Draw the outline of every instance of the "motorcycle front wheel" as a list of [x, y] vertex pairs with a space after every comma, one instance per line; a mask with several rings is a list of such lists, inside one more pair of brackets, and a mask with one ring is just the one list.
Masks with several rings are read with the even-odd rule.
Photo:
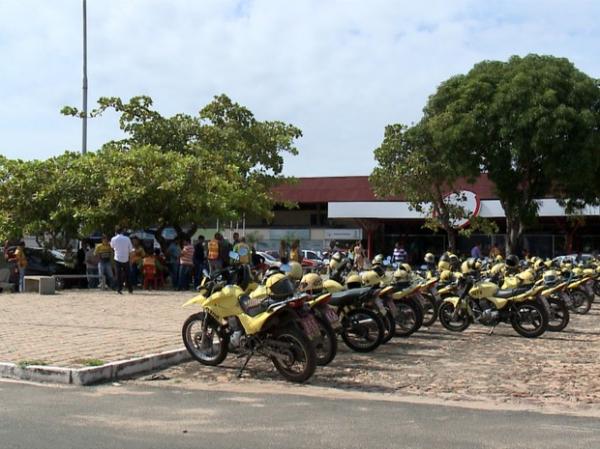
[[341, 335], [344, 342], [349, 348], [357, 352], [370, 352], [379, 347], [384, 337], [384, 325], [379, 315], [371, 310], [365, 308], [351, 309], [346, 315], [342, 317], [342, 331]]
[[184, 323], [182, 330], [182, 336], [185, 347], [193, 358], [204, 365], [215, 366], [220, 364], [226, 357], [228, 352], [229, 336], [225, 333], [221, 331], [221, 327], [211, 315], [206, 316], [204, 312], [200, 312], [189, 317]]
[[572, 299], [572, 310], [577, 314], [587, 314], [591, 307], [592, 303], [591, 299], [587, 294], [587, 293], [580, 289], [576, 289], [569, 292]]
[[387, 314], [383, 315], [384, 329], [384, 336], [382, 342], [384, 344], [390, 341], [396, 334], [396, 323], [395, 318], [389, 310], [387, 310]]
[[316, 315], [315, 317], [318, 323], [321, 336], [320, 340], [315, 344], [316, 360], [316, 364], [319, 366], [326, 366], [334, 359], [337, 353], [337, 341], [336, 334], [328, 320]]
[[597, 278], [594, 282], [593, 289], [595, 295], [599, 297], [600, 297], [600, 280], [598, 279]]
[[444, 328], [453, 332], [461, 332], [467, 329], [470, 324], [470, 318], [464, 309], [458, 310], [455, 316], [455, 306], [449, 302], [443, 302], [439, 308], [439, 319]]
[[397, 311], [396, 318], [396, 335], [402, 337], [408, 337], [418, 330], [419, 326], [418, 319], [418, 312], [416, 306], [413, 302], [403, 302], [401, 301], [396, 303]]
[[314, 346], [303, 332], [293, 326], [289, 326], [275, 332], [273, 339], [280, 343], [277, 347], [276, 351], [279, 355], [271, 357], [272, 363], [280, 374], [287, 380], [292, 382], [301, 383], [309, 379], [315, 373], [317, 362], [317, 358]]
[[558, 332], [562, 331], [568, 324], [570, 320], [570, 313], [568, 308], [564, 301], [558, 298], [550, 297], [548, 301], [550, 308], [550, 312], [548, 328], [549, 331]]
[[548, 328], [548, 315], [545, 308], [536, 302], [528, 301], [517, 305], [516, 304], [516, 309], [511, 315], [510, 321], [515, 331], [520, 335], [527, 338], [535, 338], [541, 336]]
[[423, 302], [422, 300], [423, 312], [423, 320], [422, 325], [428, 327], [432, 326], [438, 318], [439, 313], [439, 309], [436, 303], [435, 297], [430, 294], [422, 294]]

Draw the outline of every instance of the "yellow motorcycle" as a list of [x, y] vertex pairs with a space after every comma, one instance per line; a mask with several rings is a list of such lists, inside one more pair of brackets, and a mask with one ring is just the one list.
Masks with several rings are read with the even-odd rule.
[[185, 322], [182, 328], [182, 338], [187, 349], [194, 359], [205, 365], [217, 366], [227, 357], [230, 348], [246, 359], [238, 374], [240, 376], [253, 355], [258, 354], [270, 359], [277, 370], [283, 377], [292, 382], [304, 382], [312, 376], [316, 368], [316, 355], [313, 341], [317, 340], [320, 336], [319, 328], [313, 315], [301, 313], [308, 295], [302, 294], [294, 294], [294, 286], [290, 279], [280, 273], [269, 278], [266, 283], [268, 298], [253, 299], [244, 292], [248, 284], [247, 280], [230, 285], [227, 280], [204, 280], [200, 288], [200, 294], [186, 302], [184, 306], [199, 305], [203, 310], [190, 316]]
[[487, 281], [474, 282], [470, 277], [464, 277], [464, 291], [459, 297], [451, 297], [444, 299], [439, 311], [439, 318], [442, 325], [447, 329], [454, 332], [461, 332], [467, 329], [472, 322], [494, 327], [501, 322], [510, 323], [517, 333], [524, 337], [531, 338], [540, 337], [548, 328], [549, 317], [547, 308], [538, 298], [539, 293], [543, 290], [545, 286], [539, 286], [502, 290], [494, 283]]

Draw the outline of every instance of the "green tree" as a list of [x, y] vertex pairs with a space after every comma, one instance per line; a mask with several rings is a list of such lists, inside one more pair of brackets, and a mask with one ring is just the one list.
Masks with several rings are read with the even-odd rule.
[[456, 249], [456, 240], [458, 233], [469, 234], [475, 230], [486, 232], [493, 230], [494, 224], [487, 220], [471, 218], [470, 227], [460, 230], [455, 227], [454, 222], [468, 217], [468, 212], [458, 203], [449, 197], [450, 192], [458, 194], [457, 182], [463, 178], [474, 179], [479, 172], [477, 164], [471, 159], [461, 160], [443, 148], [436, 148], [428, 132], [426, 123], [422, 122], [410, 128], [400, 124], [390, 125], [385, 128], [384, 139], [380, 147], [373, 152], [378, 165], [372, 172], [370, 180], [377, 195], [384, 198], [401, 197], [408, 202], [411, 208], [425, 214], [425, 227], [434, 231], [443, 230], [447, 233], [449, 247], [452, 251]]
[[597, 173], [600, 166], [600, 89], [598, 81], [579, 71], [566, 59], [549, 56], [529, 55], [525, 57], [512, 56], [508, 62], [486, 61], [476, 64], [468, 74], [455, 76], [442, 83], [425, 108], [425, 119], [435, 146], [453, 152], [459, 160], [472, 160], [479, 164], [493, 182], [506, 216], [507, 240], [507, 251], [514, 253], [520, 251], [523, 230], [535, 221], [539, 205], [536, 200], [551, 195], [564, 199], [566, 203], [580, 206], [584, 203], [597, 201], [599, 195]]
[[[113, 173], [113, 167], [120, 167], [125, 173], [115, 173], [115, 182], [105, 188], [114, 193], [113, 208], [117, 209], [113, 215], [93, 217], [91, 223], [114, 222], [116, 216], [127, 217], [138, 226], [156, 224], [161, 225], [156, 234], [158, 239], [164, 226], [174, 225], [180, 234], [184, 225], [192, 225], [187, 233], [192, 234], [200, 222], [206, 223], [208, 219], [236, 220], [244, 216], [271, 217], [274, 200], [271, 189], [279, 183], [291, 181], [282, 175], [284, 153], [298, 154], [294, 143], [301, 135], [301, 131], [292, 125], [277, 121], [260, 121], [246, 108], [221, 95], [216, 97], [195, 116], [180, 114], [166, 118], [153, 109], [152, 98], [145, 96], [133, 97], [127, 103], [116, 97], [103, 97], [98, 102], [100, 106], [89, 114], [95, 118], [110, 108], [120, 114], [119, 126], [128, 136], [122, 140], [108, 142], [99, 153], [103, 156], [93, 164], [105, 166], [108, 173]], [[158, 192], [157, 197], [163, 199], [153, 208], [145, 207], [140, 211], [139, 201], [147, 205], [152, 192]], [[153, 185], [147, 190], [135, 182], [141, 177], [147, 182], [153, 175], [161, 186]], [[64, 107], [63, 114], [81, 117], [81, 112], [73, 107]], [[125, 196], [131, 200], [120, 209], [118, 198]], [[170, 176], [175, 177], [166, 188], [164, 183]], [[142, 176], [128, 176], [128, 170], [137, 173]], [[166, 198], [174, 191], [178, 192], [178, 196]], [[171, 204], [178, 201], [182, 206]]]

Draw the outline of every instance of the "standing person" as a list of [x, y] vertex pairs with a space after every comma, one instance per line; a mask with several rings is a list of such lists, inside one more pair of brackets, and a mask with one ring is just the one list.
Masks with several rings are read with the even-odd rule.
[[231, 243], [220, 234], [219, 249], [219, 256], [223, 268], [224, 268], [230, 265], [229, 254], [233, 247]]
[[189, 238], [184, 238], [182, 244], [182, 248], [180, 256], [179, 273], [179, 281], [178, 290], [184, 291], [189, 289], [190, 279], [194, 263], [194, 247], [190, 242]]
[[279, 258], [282, 263], [284, 263], [284, 259], [286, 260], [286, 264], [289, 260], [289, 254], [287, 242], [285, 240], [281, 240], [280, 243], [279, 254]]
[[73, 254], [73, 249], [71, 245], [72, 244], [67, 244], [64, 255], [64, 263], [67, 268], [74, 269], [76, 265], [76, 260], [74, 252]]
[[117, 280], [117, 293], [122, 294], [123, 283], [125, 283], [130, 294], [133, 293], [133, 288], [130, 281], [130, 256], [134, 249], [130, 239], [125, 234], [124, 229], [118, 227], [117, 233], [111, 240], [110, 245], [114, 252], [114, 258], [116, 266]]
[[202, 235], [200, 235], [194, 247], [194, 256], [193, 260], [194, 270], [194, 288], [197, 288], [200, 284], [200, 280], [203, 276], [203, 271], [205, 267], [205, 258], [204, 245], [205, 237]]
[[471, 252], [471, 257], [473, 258], [480, 259], [482, 258], [481, 251], [481, 244], [479, 243], [477, 243], [472, 247]]
[[19, 274], [19, 292], [24, 292], [24, 280], [26, 269], [28, 264], [25, 252], [25, 243], [22, 241], [20, 241], [12, 256], [11, 260], [15, 262], [17, 266]]
[[353, 249], [354, 259], [354, 264], [357, 270], [360, 271], [364, 268], [364, 251], [362, 247], [362, 243], [361, 241], [357, 241]]
[[222, 267], [220, 256], [220, 235], [218, 232], [214, 234], [214, 238], [208, 242], [208, 254], [207, 254], [210, 271], [210, 275], [217, 271], [223, 268]]
[[176, 289], [178, 285], [178, 280], [179, 264], [180, 254], [181, 250], [177, 240], [173, 240], [167, 248], [166, 257], [167, 263], [169, 270], [169, 275], [171, 279], [171, 285], [173, 289]]
[[107, 236], [103, 234], [101, 243], [95, 246], [94, 254], [99, 258], [98, 267], [98, 274], [100, 275], [101, 285], [103, 289], [107, 283], [109, 288], [114, 288], [113, 261], [113, 250]]
[[233, 247], [239, 243], [240, 243], [240, 237], [238, 232], [234, 232], [232, 236], [233, 242]]
[[496, 244], [493, 244], [490, 249], [489, 253], [489, 257], [490, 259], [494, 259], [498, 256], [501, 255], [501, 251], [500, 250]]
[[88, 288], [97, 288], [98, 284], [98, 278], [88, 276], [98, 276], [99, 272], [99, 264], [100, 258], [96, 255], [93, 247], [90, 241], [85, 243], [84, 261], [86, 269], [87, 280], [88, 284]]
[[290, 261], [294, 261], [300, 263], [301, 263], [302, 260], [299, 245], [300, 244], [299, 240], [294, 240], [291, 245], [290, 251], [290, 255], [289, 257]]
[[393, 262], [399, 266], [400, 265], [406, 262], [408, 254], [407, 253], [403, 246], [399, 241], [395, 245], [393, 253]]
[[141, 242], [138, 238], [132, 239], [133, 251], [130, 258], [130, 284], [134, 287], [138, 285], [139, 281], [139, 275], [142, 262], [145, 255], [145, 251]]
[[246, 242], [246, 238], [242, 237], [236, 245], [234, 246], [233, 251], [239, 254], [239, 262], [237, 263], [245, 265], [250, 264], [251, 260], [251, 251], [250, 247]]

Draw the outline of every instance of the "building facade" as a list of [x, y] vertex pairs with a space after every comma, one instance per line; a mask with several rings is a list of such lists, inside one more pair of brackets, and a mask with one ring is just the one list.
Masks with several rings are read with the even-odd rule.
[[[299, 178], [297, 183], [278, 187], [275, 192], [281, 200], [296, 203], [298, 207], [291, 209], [277, 205], [272, 221], [249, 219], [246, 223], [246, 235], [251, 234], [260, 249], [276, 249], [281, 239], [290, 240], [298, 239], [304, 249], [322, 250], [330, 247], [332, 240], [339, 246], [347, 246], [360, 239], [371, 255], [378, 253], [390, 254], [395, 242], [401, 242], [416, 264], [428, 250], [440, 255], [447, 247], [447, 238], [444, 232], [436, 233], [423, 228], [424, 215], [410, 208], [402, 198], [383, 200], [375, 196], [366, 176], [349, 176], [345, 177], [327, 177]], [[527, 229], [524, 238], [524, 249], [533, 254], [549, 257], [570, 252], [590, 252], [600, 249], [600, 207], [588, 207], [575, 219], [568, 217], [555, 198], [539, 198], [539, 217], [535, 226]], [[465, 182], [458, 187], [463, 193], [464, 206], [476, 215], [495, 221], [499, 230], [497, 234], [491, 235], [472, 234], [469, 238], [459, 237], [457, 244], [459, 252], [467, 254], [476, 241], [481, 243], [484, 253], [493, 243], [503, 249], [505, 242], [505, 223], [504, 212], [487, 176], [483, 175], [473, 184]]]

